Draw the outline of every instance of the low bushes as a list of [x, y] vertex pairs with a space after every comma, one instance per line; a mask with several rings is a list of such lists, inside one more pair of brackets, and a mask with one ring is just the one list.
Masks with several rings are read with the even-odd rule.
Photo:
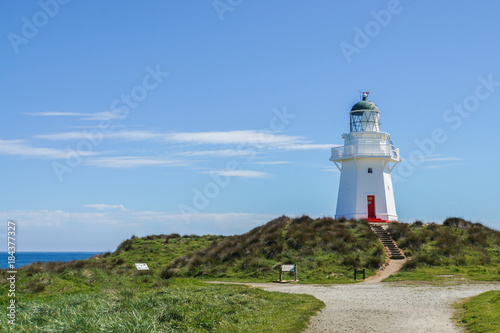
[[445, 220], [442, 225], [414, 223], [410, 225], [402, 223], [388, 225], [388, 229], [394, 239], [407, 255], [412, 257], [411, 263], [406, 264], [403, 269], [413, 269], [422, 266], [467, 266], [500, 264], [500, 232], [486, 227], [478, 223], [473, 223], [460, 218], [450, 217]]

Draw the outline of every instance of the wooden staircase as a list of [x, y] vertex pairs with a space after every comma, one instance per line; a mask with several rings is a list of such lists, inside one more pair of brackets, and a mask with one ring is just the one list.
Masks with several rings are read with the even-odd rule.
[[397, 245], [393, 240], [389, 233], [385, 230], [379, 225], [371, 224], [372, 229], [377, 235], [384, 246], [385, 247], [389, 250], [389, 255], [391, 260], [401, 260], [405, 259], [403, 252]]

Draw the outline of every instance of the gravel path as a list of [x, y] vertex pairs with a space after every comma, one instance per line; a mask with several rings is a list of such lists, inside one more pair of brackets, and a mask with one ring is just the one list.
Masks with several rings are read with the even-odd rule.
[[276, 291], [292, 293], [303, 293], [310, 294], [324, 302], [326, 306], [319, 314], [311, 319], [310, 326], [305, 332], [413, 332], [461, 332], [453, 323], [451, 319], [453, 312], [451, 305], [462, 298], [473, 296], [489, 290], [500, 290], [500, 284], [465, 284], [445, 287], [425, 286], [410, 286], [399, 283], [362, 283], [358, 284], [321, 286], [290, 284], [283, 285], [269, 284], [258, 284], [254, 285], [270, 291]]
[[487, 283], [461, 284], [450, 286], [436, 286], [431, 284], [385, 283], [380, 283], [381, 280], [396, 272], [401, 268], [403, 261], [391, 261], [382, 273], [362, 283], [342, 285], [318, 285], [263, 283], [252, 283], [246, 284], [267, 290], [291, 293], [309, 294], [323, 301], [327, 305], [320, 313], [312, 318], [305, 333], [328, 332], [352, 332], [417, 333], [463, 332], [460, 328], [456, 327], [451, 318], [453, 314], [452, 304], [464, 298], [476, 295], [489, 290], [500, 290], [500, 283]]

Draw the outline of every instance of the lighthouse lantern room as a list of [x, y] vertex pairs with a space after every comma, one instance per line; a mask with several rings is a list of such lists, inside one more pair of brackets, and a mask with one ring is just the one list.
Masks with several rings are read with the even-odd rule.
[[392, 170], [400, 161], [399, 150], [394, 147], [389, 134], [380, 131], [380, 112], [376, 104], [367, 100], [369, 92], [363, 92], [361, 101], [355, 104], [350, 111], [350, 133], [343, 134], [344, 146], [334, 147], [330, 159], [339, 169], [341, 173], [335, 218], [343, 217], [347, 219], [365, 219], [369, 222], [389, 222], [398, 220], [395, 204], [391, 175]]

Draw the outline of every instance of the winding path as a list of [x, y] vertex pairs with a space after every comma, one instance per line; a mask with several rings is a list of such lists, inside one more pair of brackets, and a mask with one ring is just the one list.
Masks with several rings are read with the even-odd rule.
[[295, 284], [253, 283], [248, 285], [273, 291], [310, 294], [324, 302], [327, 306], [311, 319], [307, 333], [326, 332], [389, 332], [402, 333], [409, 332], [413, 333], [420, 332], [463, 332], [454, 323], [452, 319], [453, 313], [452, 304], [464, 298], [476, 295], [489, 290], [500, 290], [500, 283], [488, 283], [462, 284], [450, 286], [435, 286], [430, 284], [380, 283], [383, 279], [399, 270], [403, 264], [402, 260], [393, 260], [381, 274], [362, 283], [343, 285], [313, 285]]

